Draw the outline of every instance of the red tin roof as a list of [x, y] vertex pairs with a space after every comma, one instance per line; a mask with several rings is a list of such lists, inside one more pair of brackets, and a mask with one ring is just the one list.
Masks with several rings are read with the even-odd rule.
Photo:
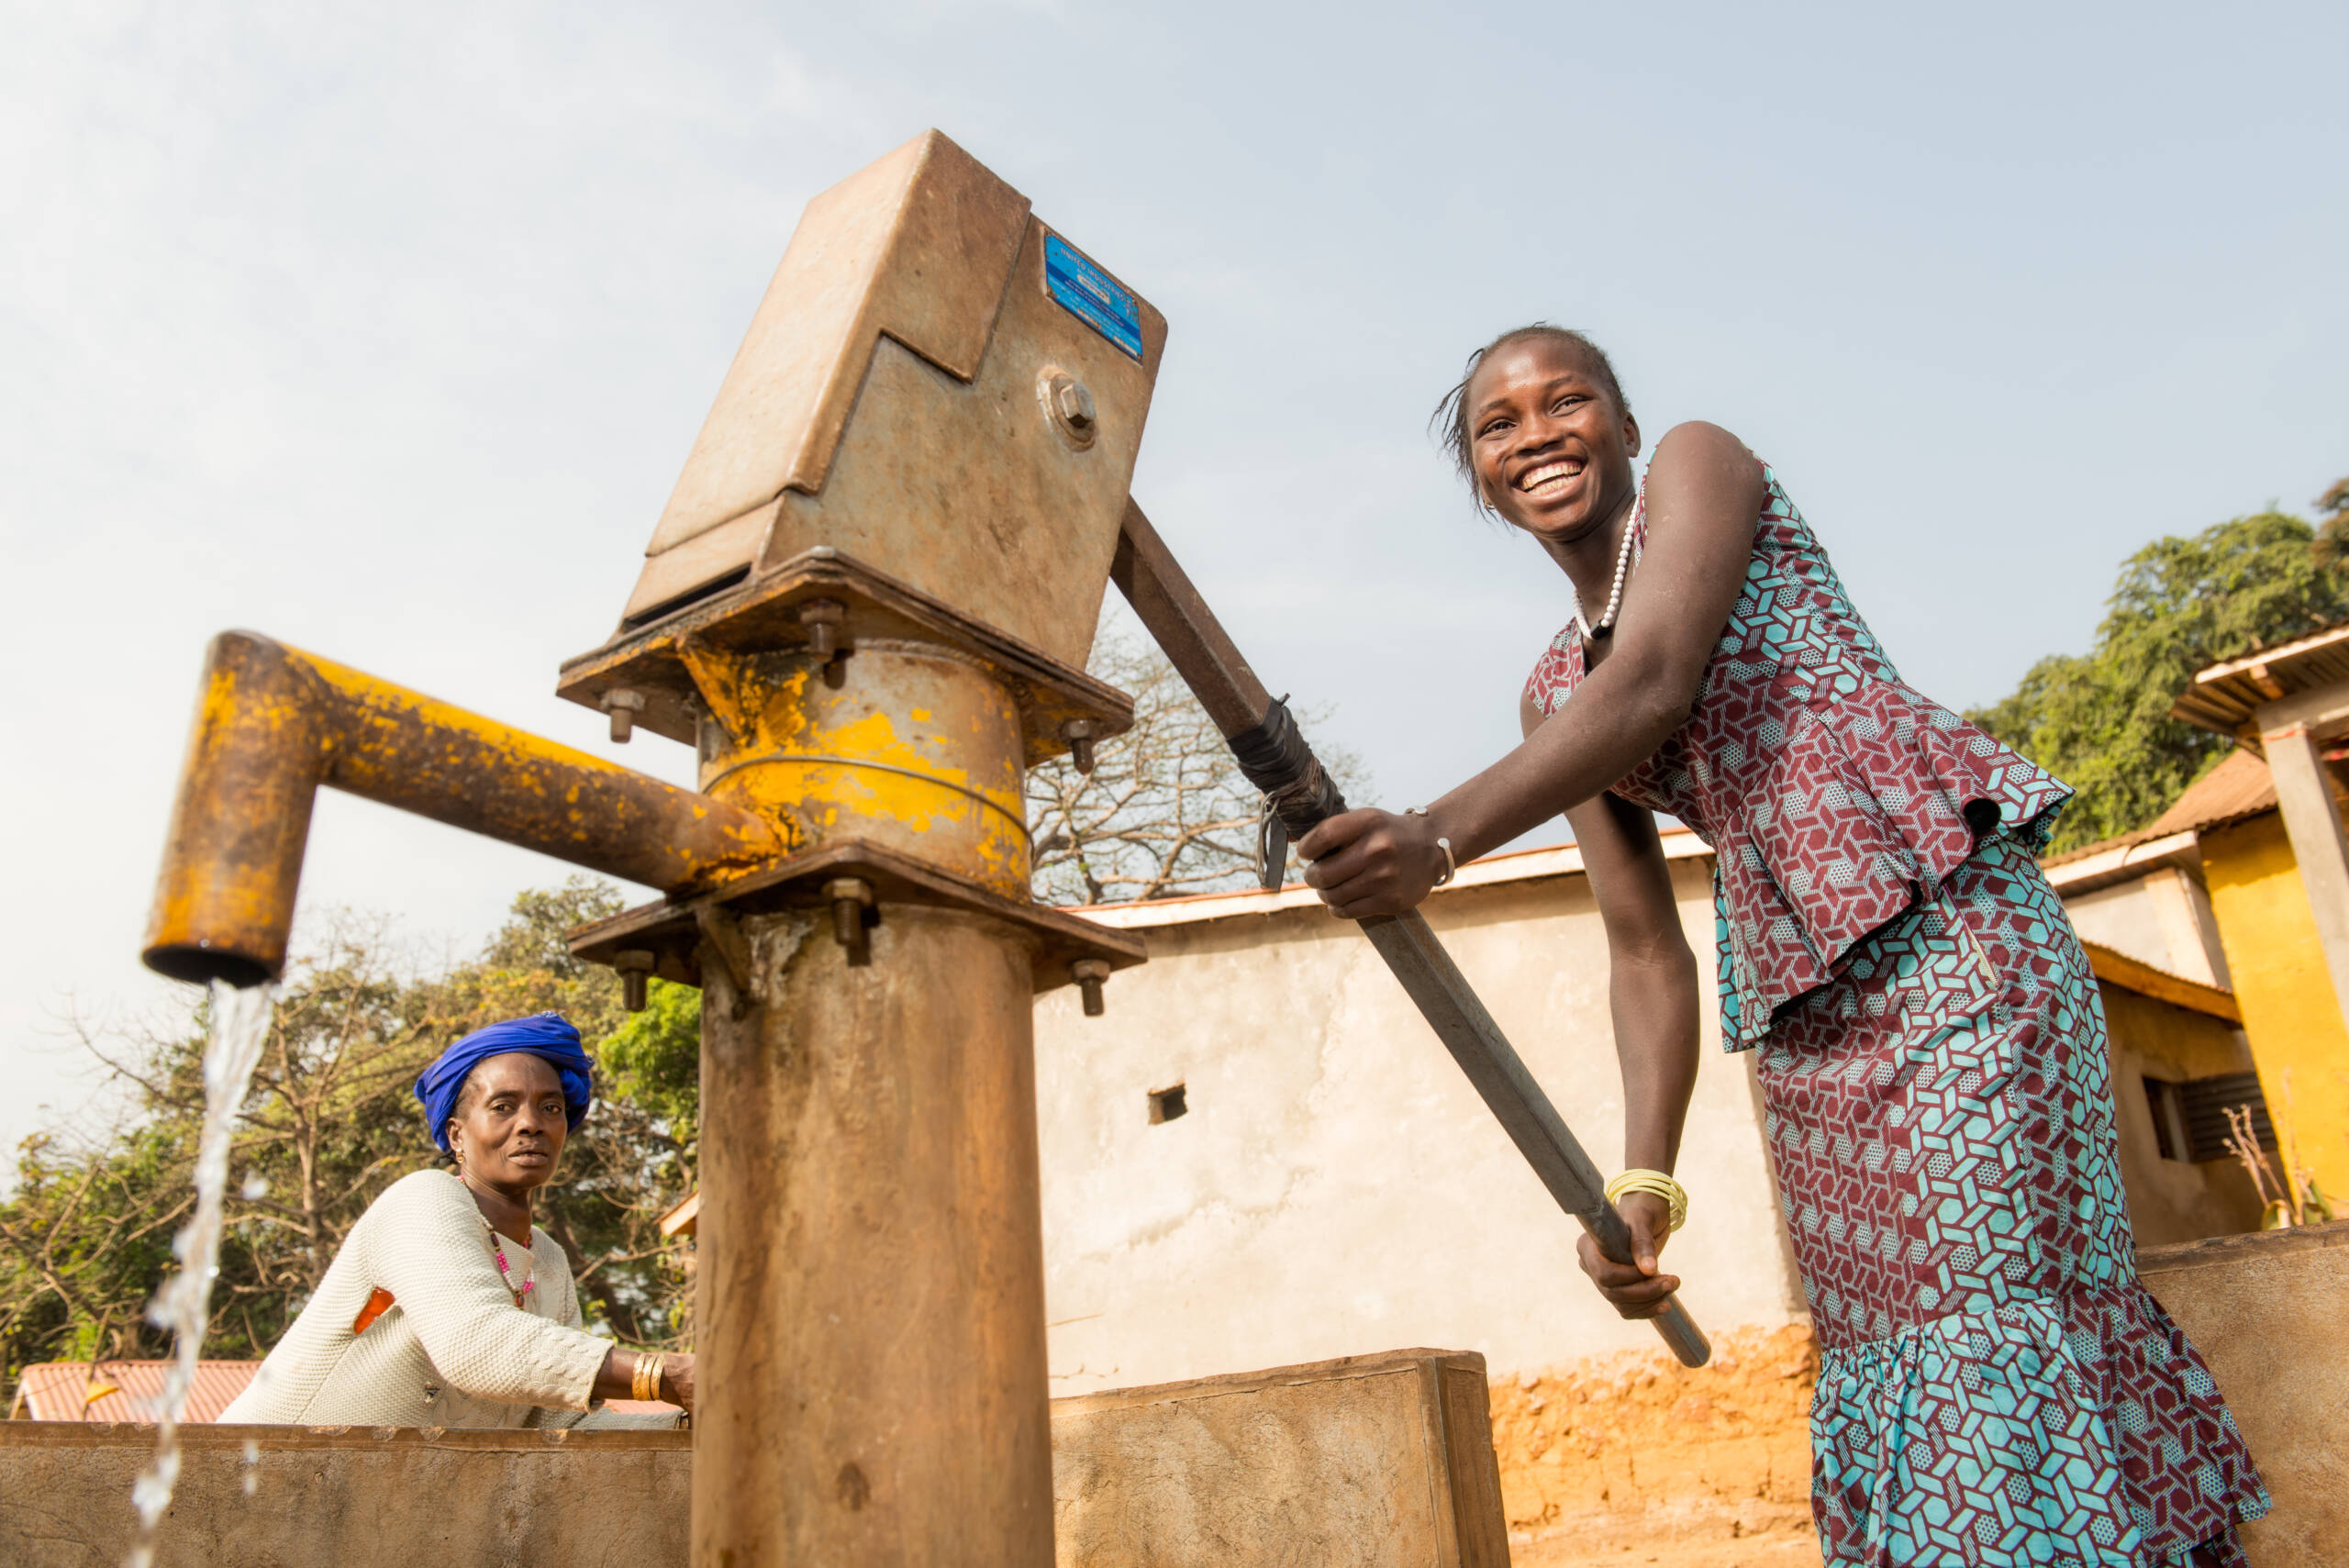
[[[169, 1362], [161, 1361], [107, 1361], [98, 1363], [94, 1380], [90, 1362], [39, 1362], [25, 1367], [10, 1413], [12, 1418], [53, 1421], [151, 1423]], [[184, 1418], [188, 1423], [216, 1423], [228, 1404], [246, 1387], [261, 1363], [253, 1361], [200, 1361]], [[662, 1403], [612, 1400], [605, 1407], [618, 1413], [677, 1413], [677, 1407]]]
[[[24, 1368], [10, 1413], [13, 1418], [58, 1421], [152, 1423], [163, 1387], [167, 1361], [107, 1361], [95, 1363], [84, 1362], [63, 1362], [30, 1364]], [[256, 1361], [199, 1361], [183, 1419], [192, 1423], [212, 1423], [247, 1385], [261, 1363]]]

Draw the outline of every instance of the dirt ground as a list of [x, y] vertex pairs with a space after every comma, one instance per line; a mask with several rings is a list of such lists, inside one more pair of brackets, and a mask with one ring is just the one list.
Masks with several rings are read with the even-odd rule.
[[1511, 1568], [1820, 1568], [1821, 1557], [1807, 1506], [1756, 1529], [1731, 1535], [1728, 1523], [1681, 1536], [1666, 1530], [1625, 1533], [1620, 1526], [1610, 1532], [1564, 1529], [1531, 1534], [1511, 1532]]
[[1690, 1372], [1661, 1351], [1631, 1351], [1496, 1382], [1491, 1390], [1493, 1429], [1515, 1568], [1587, 1568], [1654, 1564], [1659, 1568], [1818, 1568], [1820, 1559], [1810, 1520], [1808, 1408], [1817, 1368], [1816, 1348], [1805, 1328], [1723, 1334], [1709, 1366]]

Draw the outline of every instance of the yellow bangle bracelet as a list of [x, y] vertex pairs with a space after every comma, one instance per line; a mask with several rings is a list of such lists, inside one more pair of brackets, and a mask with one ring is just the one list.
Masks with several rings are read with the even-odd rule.
[[1685, 1225], [1687, 1209], [1687, 1192], [1668, 1173], [1646, 1169], [1631, 1169], [1622, 1173], [1608, 1183], [1604, 1190], [1607, 1200], [1613, 1204], [1631, 1192], [1643, 1192], [1664, 1199], [1669, 1208], [1669, 1229], [1675, 1232]]

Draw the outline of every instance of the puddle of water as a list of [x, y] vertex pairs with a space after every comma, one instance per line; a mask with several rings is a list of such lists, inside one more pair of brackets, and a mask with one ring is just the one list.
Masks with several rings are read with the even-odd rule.
[[158, 1416], [157, 1453], [132, 1490], [139, 1521], [128, 1568], [152, 1568], [156, 1529], [171, 1501], [180, 1467], [177, 1429], [195, 1373], [208, 1321], [209, 1296], [217, 1271], [232, 1129], [269, 1031], [276, 987], [269, 984], [241, 990], [217, 980], [211, 985], [210, 1035], [203, 1059], [206, 1106], [195, 1161], [195, 1211], [173, 1239], [173, 1251], [182, 1265], [149, 1306], [149, 1320], [174, 1334], [174, 1361], [167, 1374]]

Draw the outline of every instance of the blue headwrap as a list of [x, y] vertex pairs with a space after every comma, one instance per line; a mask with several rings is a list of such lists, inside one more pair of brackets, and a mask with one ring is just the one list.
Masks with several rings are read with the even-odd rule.
[[555, 1012], [497, 1022], [456, 1041], [423, 1071], [414, 1091], [423, 1105], [434, 1140], [444, 1153], [451, 1151], [446, 1129], [464, 1082], [474, 1067], [488, 1058], [509, 1053], [526, 1053], [547, 1060], [557, 1068], [566, 1105], [568, 1128], [574, 1132], [587, 1116], [591, 1099], [590, 1062], [574, 1027]]

